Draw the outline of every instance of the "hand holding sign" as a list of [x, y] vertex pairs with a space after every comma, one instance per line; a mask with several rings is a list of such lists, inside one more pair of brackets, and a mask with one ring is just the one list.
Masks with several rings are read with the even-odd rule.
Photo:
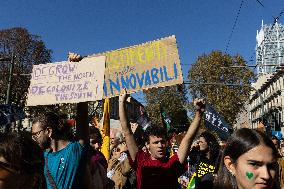
[[69, 52], [68, 55], [68, 61], [73, 62], [78, 62], [82, 60], [83, 58], [81, 55], [74, 53]]

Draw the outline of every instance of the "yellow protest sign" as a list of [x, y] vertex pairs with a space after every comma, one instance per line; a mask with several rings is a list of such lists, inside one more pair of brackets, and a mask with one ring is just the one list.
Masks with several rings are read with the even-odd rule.
[[155, 87], [163, 87], [172, 85], [181, 84], [183, 80], [181, 68], [175, 35], [158, 40], [147, 42], [142, 44], [120, 49], [112, 51], [106, 52], [99, 54], [106, 56], [106, 64], [104, 88], [104, 97], [110, 97], [117, 96], [122, 92], [123, 88], [126, 88], [128, 92], [132, 93], [138, 91]]

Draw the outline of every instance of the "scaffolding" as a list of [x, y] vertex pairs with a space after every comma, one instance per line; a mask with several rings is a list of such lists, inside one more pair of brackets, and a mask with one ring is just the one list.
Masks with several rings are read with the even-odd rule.
[[270, 25], [263, 25], [263, 21], [262, 20], [262, 25], [260, 31], [258, 32], [257, 30], [256, 41], [257, 41], [256, 48], [256, 55], [257, 75], [259, 76], [263, 74], [272, 73], [276, 71], [277, 66], [279, 66], [284, 65], [284, 58], [283, 60], [284, 54], [284, 25], [279, 24], [275, 19], [275, 23]]

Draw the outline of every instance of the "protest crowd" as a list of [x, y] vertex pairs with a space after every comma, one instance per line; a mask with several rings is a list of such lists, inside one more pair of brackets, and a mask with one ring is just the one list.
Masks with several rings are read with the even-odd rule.
[[[70, 121], [66, 115], [61, 115], [57, 112], [47, 112], [38, 116], [33, 119], [31, 133], [25, 132], [17, 132], [4, 133], [0, 135], [0, 189], [69, 189], [73, 188], [100, 189], [213, 189], [269, 189], [284, 188], [284, 143], [277, 138], [260, 131], [246, 128], [237, 129], [225, 139], [219, 136], [211, 129], [201, 130], [201, 123], [205, 113], [207, 104], [204, 99], [194, 99], [195, 113], [191, 123], [186, 131], [179, 133], [168, 133], [164, 125], [149, 124], [145, 129], [134, 120], [130, 120], [126, 110], [126, 102], [129, 95], [125, 88], [119, 96], [119, 118], [121, 126], [121, 132], [111, 134], [109, 125], [100, 127], [88, 121], [88, 102], [77, 102], [76, 133], [71, 132]], [[73, 53], [69, 55], [70, 61], [80, 61], [83, 57]], [[104, 115], [104, 119], [109, 119], [108, 115]]]

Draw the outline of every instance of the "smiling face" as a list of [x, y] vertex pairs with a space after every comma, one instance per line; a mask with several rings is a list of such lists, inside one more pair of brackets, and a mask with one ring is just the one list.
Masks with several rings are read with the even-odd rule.
[[267, 189], [272, 188], [275, 180], [277, 168], [277, 158], [273, 155], [273, 151], [271, 148], [264, 145], [258, 145], [240, 156], [234, 164], [228, 155], [224, 157], [224, 161], [229, 171], [235, 176], [238, 188], [239, 189]]
[[147, 143], [147, 147], [151, 155], [151, 158], [155, 160], [161, 159], [165, 157], [166, 151], [166, 142], [164, 138], [165, 137], [149, 136], [149, 142]]

